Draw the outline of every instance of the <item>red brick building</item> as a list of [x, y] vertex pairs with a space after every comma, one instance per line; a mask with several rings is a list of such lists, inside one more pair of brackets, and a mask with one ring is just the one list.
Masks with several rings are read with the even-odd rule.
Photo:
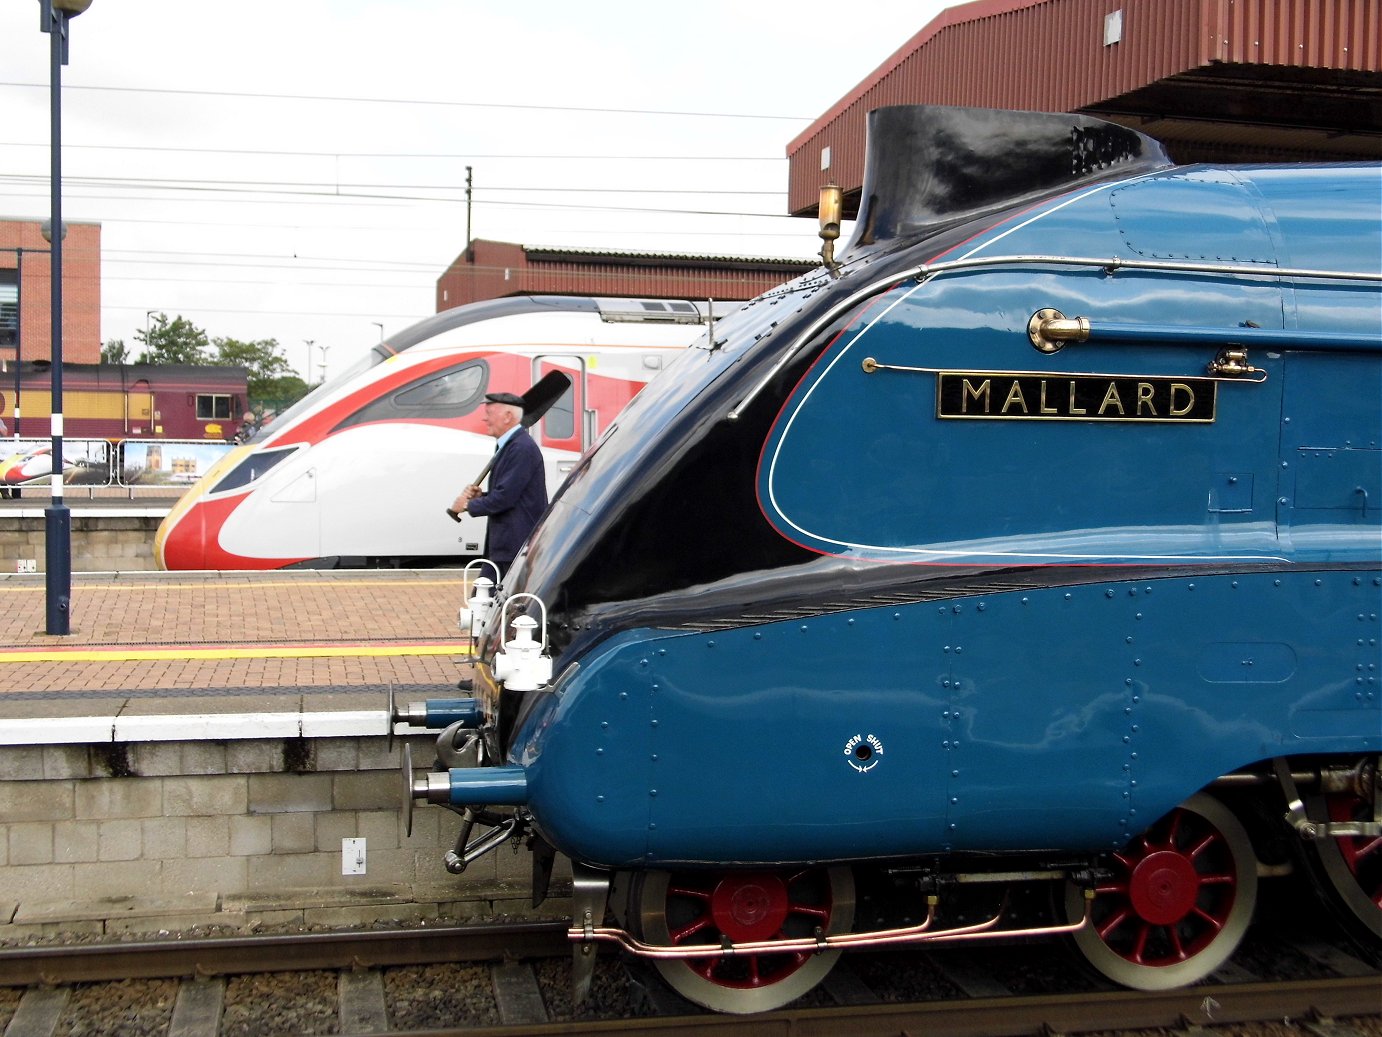
[[457, 258], [436, 283], [437, 312], [474, 302], [508, 296], [545, 294], [739, 301], [750, 299], [818, 265], [816, 261], [652, 253], [606, 252], [536, 247], [479, 239]]
[[[50, 244], [42, 237], [40, 221], [0, 219], [0, 360], [7, 364], [15, 360], [32, 361], [51, 359], [51, 279]], [[68, 222], [63, 247], [63, 356], [64, 362], [94, 364], [100, 361], [101, 299], [101, 225], [96, 223]]]

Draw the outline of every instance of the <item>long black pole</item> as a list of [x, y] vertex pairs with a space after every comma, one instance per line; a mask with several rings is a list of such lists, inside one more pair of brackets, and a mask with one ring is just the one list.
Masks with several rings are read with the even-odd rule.
[[70, 631], [71, 563], [71, 524], [63, 493], [62, 243], [64, 234], [61, 209], [61, 122], [60, 109], [61, 67], [69, 18], [67, 13], [49, 5], [51, 69], [50, 77], [51, 139], [51, 427], [52, 500], [45, 514], [46, 628], [48, 634], [67, 635]]

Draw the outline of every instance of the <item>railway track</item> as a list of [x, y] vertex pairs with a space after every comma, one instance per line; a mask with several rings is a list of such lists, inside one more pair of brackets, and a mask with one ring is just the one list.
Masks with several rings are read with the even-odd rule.
[[1307, 1034], [1311, 1037], [1377, 1037], [1382, 1034], [1382, 975], [1376, 967], [1313, 937], [1262, 937], [1245, 944], [1244, 963], [1230, 964], [1203, 986], [1151, 993], [1114, 989], [1090, 980], [1052, 948], [1033, 945], [849, 956], [817, 990], [787, 1009], [744, 1017], [709, 1014], [671, 994], [655, 976], [611, 954], [600, 958], [590, 1000], [572, 1004], [564, 922], [500, 925], [54, 946], [0, 950], [0, 1034], [9, 1037], [98, 1034], [104, 1037], [261, 1037], [274, 1034], [615, 1034], [648, 1033], [767, 1035], [990, 1035], [1125, 1033], [1149, 1028], [1186, 1034]]

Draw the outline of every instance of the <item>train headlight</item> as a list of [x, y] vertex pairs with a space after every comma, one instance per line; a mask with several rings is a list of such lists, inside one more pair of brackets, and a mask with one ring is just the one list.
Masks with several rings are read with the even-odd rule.
[[539, 622], [526, 615], [520, 615], [513, 620], [514, 638], [504, 644], [503, 649], [495, 655], [493, 666], [494, 677], [510, 691], [534, 691], [550, 682], [552, 675], [552, 659], [545, 654], [546, 640], [545, 606], [533, 595], [524, 593], [511, 596], [503, 606], [504, 613], [514, 601], [521, 599], [530, 599], [537, 602], [542, 613], [541, 640], [535, 640], [533, 635], [539, 628]]

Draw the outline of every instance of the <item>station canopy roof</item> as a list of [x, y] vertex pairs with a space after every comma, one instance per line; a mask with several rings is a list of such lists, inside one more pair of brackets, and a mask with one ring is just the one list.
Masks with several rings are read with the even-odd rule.
[[845, 189], [845, 217], [856, 215], [863, 176], [866, 113], [887, 104], [934, 104], [1088, 114], [1122, 124], [1160, 140], [1177, 163], [1382, 160], [1382, 0], [977, 0], [948, 8], [903, 44], [889, 59], [789, 144], [788, 208], [793, 215], [814, 215], [820, 186], [831, 180]]

